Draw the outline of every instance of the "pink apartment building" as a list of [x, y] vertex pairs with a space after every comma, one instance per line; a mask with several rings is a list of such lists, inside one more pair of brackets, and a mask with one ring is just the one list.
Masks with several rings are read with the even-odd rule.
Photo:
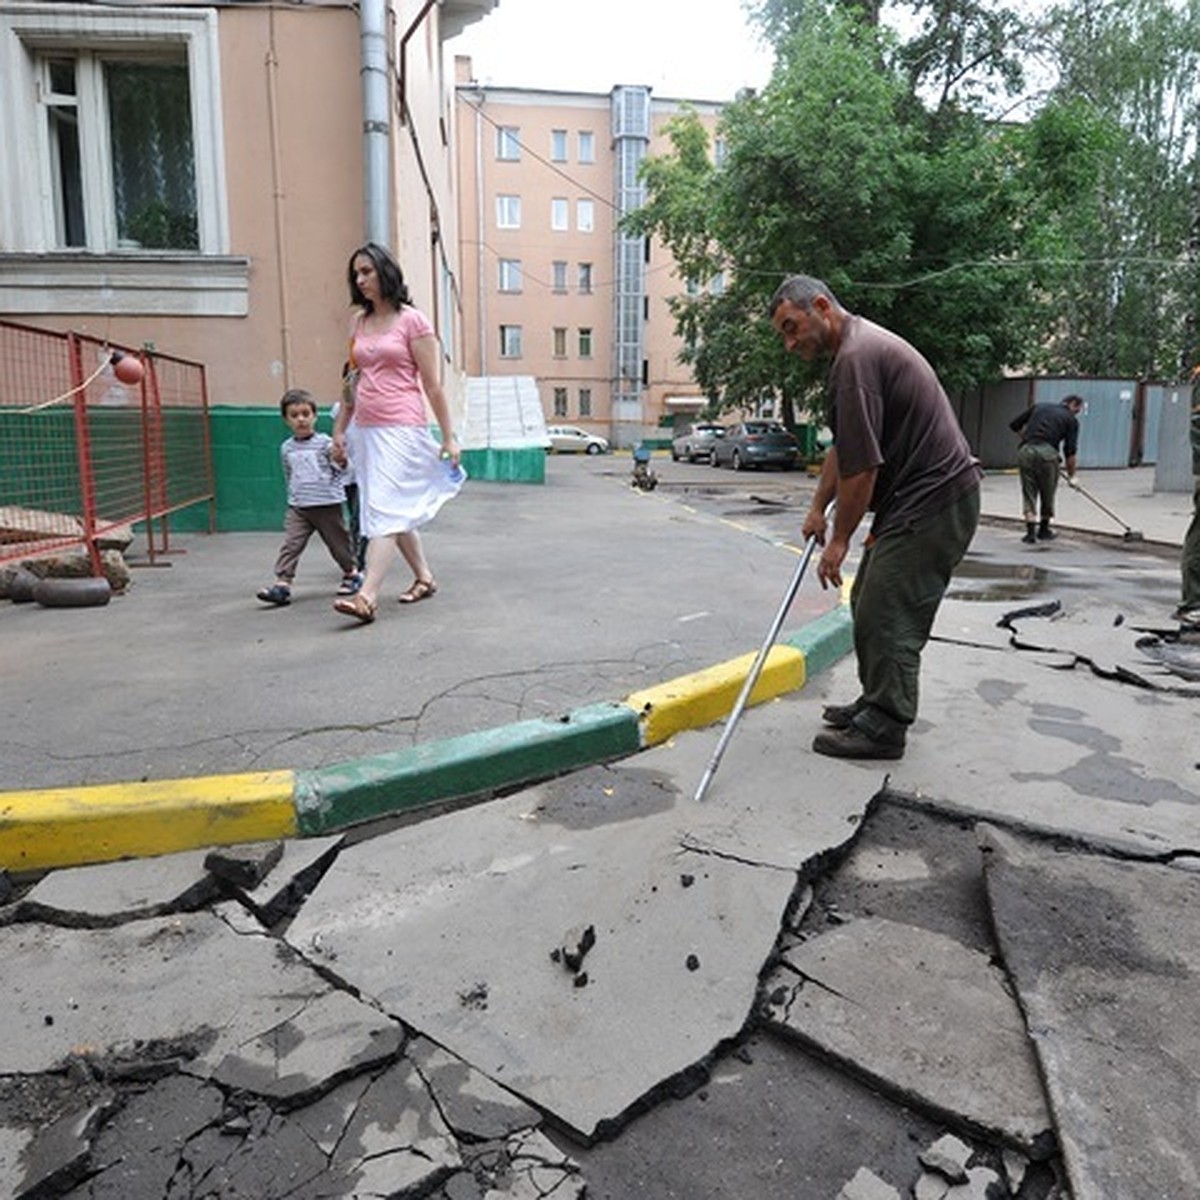
[[[653, 97], [648, 87], [618, 85], [606, 94], [485, 86], [472, 81], [470, 58], [456, 58], [457, 175], [465, 371], [469, 376], [531, 376], [536, 381], [546, 421], [579, 424], [624, 448], [646, 437], [667, 436], [674, 418], [693, 416], [706, 404], [688, 369], [678, 361], [679, 343], [666, 299], [688, 287], [661, 244], [621, 234], [618, 219], [645, 201], [637, 170], [644, 157], [669, 150], [662, 127], [686, 102]], [[720, 104], [688, 100], [711, 130], [716, 126]]]

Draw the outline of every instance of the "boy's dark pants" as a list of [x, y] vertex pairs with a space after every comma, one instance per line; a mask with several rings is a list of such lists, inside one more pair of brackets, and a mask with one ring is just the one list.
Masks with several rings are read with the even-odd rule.
[[967, 550], [979, 521], [980, 492], [977, 486], [944, 509], [913, 524], [884, 534], [864, 551], [851, 591], [850, 602], [861, 694], [853, 724], [875, 740], [903, 744], [905, 731], [917, 715], [920, 657], [953, 571]]
[[310, 538], [314, 532], [318, 533], [344, 575], [353, 573], [356, 567], [350, 548], [350, 540], [340, 503], [302, 507], [287, 506], [284, 528], [284, 541], [275, 564], [275, 577], [290, 583], [295, 577], [298, 561]]

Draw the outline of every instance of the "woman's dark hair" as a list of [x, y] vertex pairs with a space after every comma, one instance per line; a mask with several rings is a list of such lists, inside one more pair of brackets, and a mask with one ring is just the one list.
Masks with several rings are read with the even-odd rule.
[[398, 309], [412, 303], [400, 266], [386, 248], [374, 242], [369, 242], [352, 251], [348, 265], [348, 281], [352, 304], [361, 307], [370, 312], [374, 306], [362, 294], [356, 282], [354, 265], [356, 257], [365, 256], [371, 260], [380, 281], [382, 297]]

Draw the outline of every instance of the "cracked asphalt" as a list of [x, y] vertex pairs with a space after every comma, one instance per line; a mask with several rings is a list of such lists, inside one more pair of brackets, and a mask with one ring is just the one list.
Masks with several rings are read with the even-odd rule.
[[[0, 913], [7, 1018], [0, 1036], [0, 1192], [18, 1197], [480, 1197], [979, 1198], [1135, 1200], [1200, 1194], [1195, 1108], [1200, 1079], [1196, 1010], [1200, 766], [1194, 740], [1200, 648], [1170, 625], [1187, 498], [1144, 495], [1145, 472], [1122, 472], [1104, 495], [1148, 540], [1128, 544], [1087, 515], [1049, 546], [1021, 547], [1015, 527], [993, 518], [982, 528], [941, 612], [924, 664], [922, 710], [903, 761], [881, 765], [818, 760], [807, 751], [822, 702], [853, 693], [853, 662], [843, 660], [790, 695], [747, 712], [703, 805], [690, 800], [717, 731], [691, 730], [629, 759], [587, 768], [469, 807], [363, 827], [341, 836], [81, 868], [16, 879]], [[648, 497], [629, 491], [622, 460], [551, 460], [545, 489], [475, 484], [430, 530], [438, 599], [349, 629], [329, 609], [336, 570], [309, 551], [291, 609], [261, 611], [253, 600], [278, 538], [257, 533], [181, 539], [171, 568], [136, 571], [134, 589], [102, 610], [3, 609], [6, 695], [0, 741], [6, 788], [61, 786], [252, 769], [318, 766], [612, 699], [756, 648], [792, 569], [806, 480], [655, 462], [663, 484]], [[805, 624], [836, 601], [807, 581], [787, 627]], [[988, 478], [985, 513], [1017, 510], [1016, 478]]]

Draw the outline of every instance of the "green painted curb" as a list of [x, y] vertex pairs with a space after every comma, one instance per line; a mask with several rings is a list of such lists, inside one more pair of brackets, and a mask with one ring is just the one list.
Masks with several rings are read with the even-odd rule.
[[333, 832], [362, 821], [411, 810], [450, 799], [461, 799], [634, 754], [641, 749], [637, 714], [625, 705], [602, 704], [580, 708], [558, 719], [531, 720], [312, 771], [296, 772], [294, 800], [301, 837]]
[[842, 604], [807, 625], [797, 633], [784, 639], [784, 643], [798, 650], [805, 655], [806, 678], [827, 669], [853, 649], [853, 620], [848, 605]]

